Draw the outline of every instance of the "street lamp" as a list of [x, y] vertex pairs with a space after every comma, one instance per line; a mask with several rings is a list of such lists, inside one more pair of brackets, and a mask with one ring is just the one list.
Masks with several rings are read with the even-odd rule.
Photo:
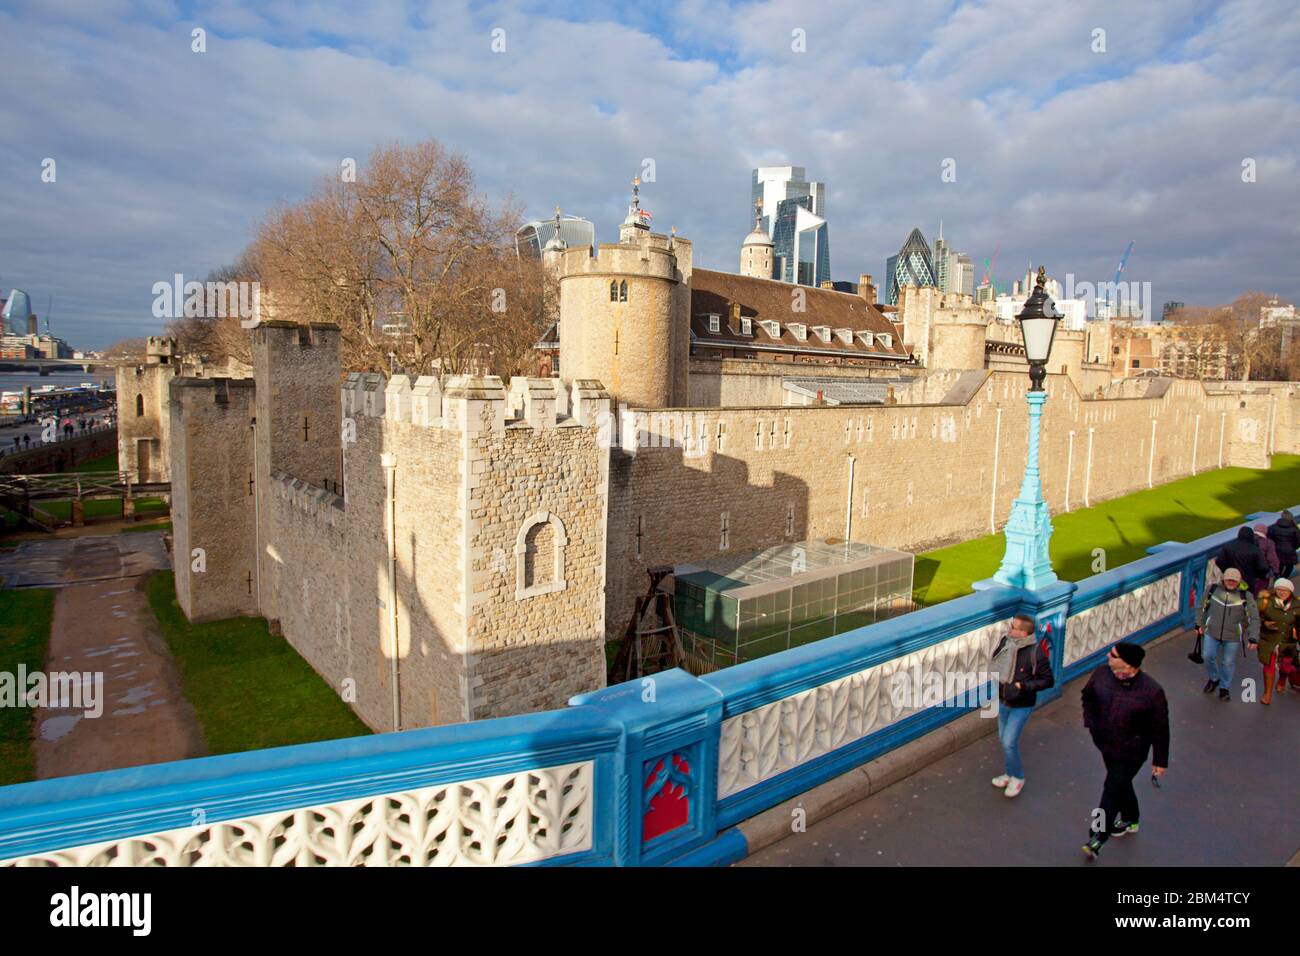
[[1031, 391], [1042, 392], [1046, 369], [1060, 316], [1052, 300], [1045, 290], [1046, 276], [1044, 267], [1040, 267], [1035, 286], [1017, 317], [1021, 330], [1027, 358], [1030, 367]]
[[1001, 584], [1035, 591], [1057, 582], [1057, 578], [1050, 564], [1049, 547], [1052, 525], [1042, 490], [1039, 468], [1039, 439], [1042, 410], [1047, 398], [1044, 383], [1047, 365], [1060, 316], [1045, 289], [1046, 277], [1045, 268], [1040, 266], [1035, 287], [1018, 316], [1028, 360], [1031, 388], [1026, 394], [1029, 428], [1027, 464], [1021, 487], [1005, 529], [1006, 549], [1002, 563], [993, 580]]

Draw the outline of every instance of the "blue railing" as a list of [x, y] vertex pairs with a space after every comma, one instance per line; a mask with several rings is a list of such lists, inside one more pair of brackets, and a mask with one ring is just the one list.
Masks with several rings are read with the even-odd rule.
[[117, 770], [0, 788], [0, 861], [36, 864], [426, 864], [651, 865], [728, 862], [746, 854], [745, 841], [735, 824], [906, 743], [972, 710], [971, 696], [954, 695], [949, 678], [985, 673], [991, 648], [1012, 613], [1030, 612], [1049, 636], [1058, 685], [1039, 700], [1060, 696], [1062, 683], [1096, 666], [1115, 639], [1145, 641], [1193, 619], [1193, 597], [1204, 592], [1207, 560], [1236, 533], [1236, 527], [1192, 542], [1156, 545], [1147, 557], [1073, 584], [1063, 582], [1040, 592], [995, 588], [697, 678], [675, 670], [576, 697], [560, 711]]

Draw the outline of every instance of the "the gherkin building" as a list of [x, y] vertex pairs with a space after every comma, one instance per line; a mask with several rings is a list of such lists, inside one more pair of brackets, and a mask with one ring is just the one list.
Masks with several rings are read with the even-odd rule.
[[909, 282], [919, 286], [936, 286], [938, 283], [929, 244], [919, 229], [913, 229], [896, 256], [888, 257], [886, 269], [886, 303], [893, 305], [897, 305], [899, 288]]

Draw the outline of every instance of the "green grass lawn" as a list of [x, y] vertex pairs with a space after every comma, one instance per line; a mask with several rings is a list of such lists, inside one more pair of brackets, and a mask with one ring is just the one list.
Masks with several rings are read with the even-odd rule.
[[[122, 499], [85, 499], [84, 516], [87, 520], [97, 518], [122, 517]], [[71, 521], [71, 502], [67, 500], [39, 501], [36, 506], [45, 512], [63, 521]], [[135, 499], [137, 516], [165, 513], [168, 509], [165, 501], [157, 497], [143, 497]]]
[[211, 755], [370, 734], [369, 730], [329, 686], [283, 638], [270, 635], [263, 618], [240, 617], [200, 624], [189, 624], [175, 599], [173, 573], [160, 571], [147, 581], [146, 595], [178, 667], [186, 697], [194, 707]]
[[[24, 665], [28, 673], [44, 669], [45, 657], [50, 635], [54, 597], [52, 589], [11, 589], [3, 591], [0, 600], [0, 671], [16, 676], [19, 665]], [[34, 780], [34, 755], [32, 750], [34, 709], [29, 707], [0, 706], [0, 786]], [[16, 688], [16, 692], [22, 692], [26, 688]]]
[[[1076, 582], [1093, 574], [1094, 548], [1105, 550], [1105, 567], [1110, 569], [1145, 556], [1147, 547], [1166, 541], [1188, 541], [1240, 524], [1247, 513], [1279, 510], [1300, 504], [1300, 455], [1274, 454], [1271, 469], [1226, 468], [1183, 479], [1067, 513], [1052, 515], [1053, 531], [1050, 550], [1053, 566], [1059, 578]], [[994, 575], [1004, 555], [1005, 539], [1000, 533], [917, 555], [913, 592], [918, 604], [933, 605], [971, 592], [971, 583]]]
[[65, 470], [69, 472], [80, 473], [118, 471], [118, 459], [117, 452], [113, 451], [109, 454], [88, 460], [74, 467]]

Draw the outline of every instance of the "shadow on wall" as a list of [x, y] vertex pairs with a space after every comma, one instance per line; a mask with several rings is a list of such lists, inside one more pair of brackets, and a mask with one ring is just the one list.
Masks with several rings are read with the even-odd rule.
[[[747, 462], [718, 452], [687, 459], [683, 447], [640, 447], [634, 455], [616, 448], [611, 452], [606, 619], [606, 640], [623, 638], [639, 597], [648, 589], [648, 567], [698, 563], [730, 554], [740, 554], [809, 538], [843, 537], [843, 502], [827, 511], [839, 514], [841, 523], [834, 529], [811, 526], [808, 484], [784, 472], [773, 472], [770, 483], [753, 482]], [[650, 514], [639, 511], [636, 482], [650, 482], [673, 489], [671, 501], [685, 505], [684, 514], [712, 514], [712, 522], [682, 525], [673, 514]], [[749, 436], [729, 435], [729, 441], [746, 441]], [[653, 464], [647, 467], [646, 456], [652, 456]], [[634, 456], [644, 459], [634, 466]]]

